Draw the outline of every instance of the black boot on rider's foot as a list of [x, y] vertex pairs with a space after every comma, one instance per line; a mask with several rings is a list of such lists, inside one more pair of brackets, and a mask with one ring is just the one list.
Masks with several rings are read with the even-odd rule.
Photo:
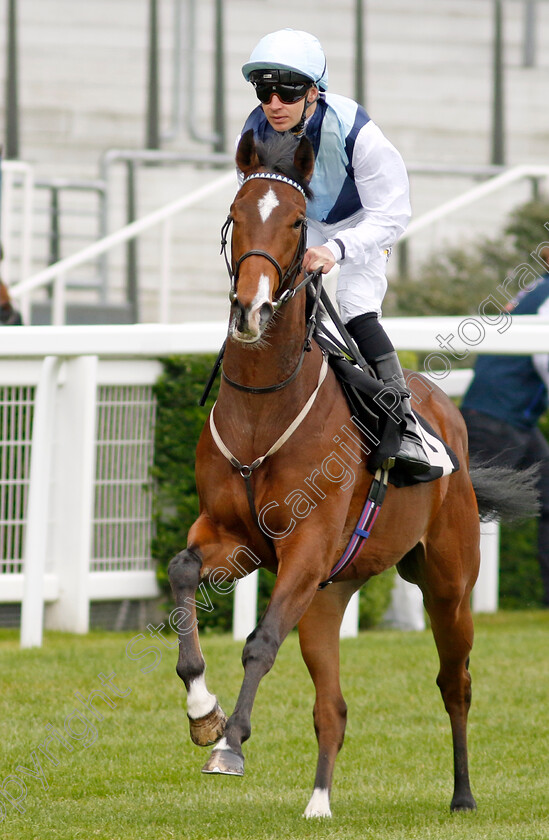
[[410, 473], [416, 475], [428, 472], [431, 467], [427, 454], [425, 453], [422, 440], [417, 429], [417, 422], [412, 410], [410, 400], [410, 393], [406, 385], [397, 352], [393, 351], [370, 361], [378, 377], [385, 385], [395, 388], [402, 396], [402, 407], [404, 412], [406, 424], [400, 449], [396, 456], [396, 461]]
[[410, 405], [410, 393], [406, 386], [399, 359], [389, 338], [380, 323], [376, 312], [368, 312], [355, 317], [346, 324], [348, 330], [356, 342], [363, 356], [375, 371], [377, 376], [386, 386], [391, 386], [400, 393], [406, 422], [401, 447], [395, 457], [398, 463], [410, 473], [414, 475], [425, 473], [430, 469], [430, 464], [417, 430], [416, 421]]

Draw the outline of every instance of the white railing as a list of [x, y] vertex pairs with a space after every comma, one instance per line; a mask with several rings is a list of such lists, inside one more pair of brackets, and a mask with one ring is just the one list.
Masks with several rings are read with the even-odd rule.
[[[236, 187], [236, 173], [232, 170], [187, 196], [181, 198], [109, 235], [79, 252], [15, 284], [11, 290], [12, 297], [22, 302], [24, 312], [28, 313], [28, 299], [30, 294], [39, 288], [53, 286], [52, 323], [61, 325], [65, 323], [66, 297], [66, 278], [69, 271], [99, 257], [121, 244], [136, 238], [145, 232], [157, 226], [161, 226], [159, 263], [160, 269], [158, 320], [161, 324], [169, 321], [172, 266], [171, 252], [174, 216], [196, 205], [206, 198], [231, 186]], [[520, 180], [549, 178], [549, 166], [524, 165], [514, 167], [488, 180], [412, 221], [400, 240], [403, 241], [457, 211], [473, 204], [485, 197], [506, 188]]]
[[159, 323], [167, 323], [169, 315], [172, 266], [171, 253], [174, 216], [194, 206], [206, 198], [233, 184], [236, 188], [236, 173], [232, 170], [190, 194], [170, 203], [94, 243], [75, 254], [52, 265], [12, 286], [10, 290], [11, 295], [15, 300], [28, 301], [29, 294], [39, 288], [53, 286], [52, 323], [60, 326], [65, 323], [66, 300], [66, 278], [69, 271], [103, 255], [117, 246], [134, 239], [146, 231], [157, 226], [161, 228], [159, 308], [158, 319]]
[[[136, 490], [144, 484], [152, 453], [154, 414], [150, 388], [161, 368], [157, 358], [173, 354], [217, 351], [227, 331], [224, 323], [194, 323], [177, 326], [143, 325], [116, 327], [8, 327], [0, 329], [0, 518], [3, 565], [0, 576], [0, 602], [23, 601], [21, 639], [24, 647], [41, 644], [44, 608], [48, 627], [83, 632], [89, 629], [89, 600], [154, 597], [157, 593], [154, 570], [148, 549], [150, 510], [143, 495], [136, 499]], [[397, 349], [422, 350], [435, 356], [440, 349], [440, 336], [455, 336], [452, 346], [461, 355], [472, 347], [465, 327], [482, 318], [386, 319], [385, 325]], [[485, 339], [472, 348], [472, 352], [527, 353], [549, 352], [549, 321], [535, 316], [514, 317], [502, 334], [500, 324], [485, 322]], [[492, 609], [497, 602], [497, 553], [486, 570], [488, 580], [476, 587], [476, 609]], [[472, 374], [463, 370], [454, 370], [440, 369], [437, 383], [450, 394], [462, 394]], [[102, 448], [130, 449], [127, 459], [109, 459], [102, 455]], [[116, 411], [130, 402], [133, 406], [130, 422], [116, 424]], [[239, 633], [248, 632], [255, 617], [242, 612]], [[121, 529], [135, 529], [138, 519], [139, 539], [124, 539]], [[104, 487], [118, 487], [116, 495], [105, 498]], [[114, 461], [122, 466], [116, 474], [108, 470]], [[238, 586], [236, 611], [243, 592]], [[130, 544], [135, 547], [128, 554], [124, 547]]]
[[150, 550], [152, 531], [152, 498], [147, 488], [152, 460], [155, 406], [151, 389], [162, 368], [157, 360], [132, 361], [100, 359], [95, 355], [49, 356], [40, 361], [16, 359], [2, 361], [0, 369], [0, 602], [22, 602], [21, 640], [24, 646], [40, 645], [45, 602], [47, 627], [85, 633], [89, 628], [89, 601], [150, 598], [159, 595]]
[[417, 218], [411, 221], [406, 230], [399, 241], [407, 239], [455, 212], [470, 206], [490, 195], [520, 181], [531, 179], [540, 179], [549, 177], [549, 165], [519, 165], [511, 168], [504, 172], [489, 179], [483, 183], [474, 187]]

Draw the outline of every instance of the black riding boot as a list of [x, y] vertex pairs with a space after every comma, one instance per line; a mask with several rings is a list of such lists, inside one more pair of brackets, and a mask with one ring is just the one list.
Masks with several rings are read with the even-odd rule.
[[422, 441], [417, 431], [416, 421], [410, 406], [410, 393], [406, 386], [399, 359], [389, 338], [381, 325], [376, 312], [369, 312], [355, 317], [346, 324], [348, 330], [356, 342], [363, 356], [375, 371], [379, 379], [386, 385], [395, 388], [401, 395], [406, 424], [400, 450], [395, 456], [400, 465], [410, 473], [415, 475], [427, 472], [430, 468], [429, 460], [423, 448]]
[[430, 462], [424, 450], [422, 440], [417, 430], [417, 423], [410, 404], [410, 393], [406, 385], [397, 354], [394, 350], [374, 359], [370, 362], [380, 380], [389, 387], [394, 387], [401, 395], [402, 403], [406, 424], [400, 448], [396, 456], [396, 461], [409, 472], [415, 475], [428, 472], [430, 468]]

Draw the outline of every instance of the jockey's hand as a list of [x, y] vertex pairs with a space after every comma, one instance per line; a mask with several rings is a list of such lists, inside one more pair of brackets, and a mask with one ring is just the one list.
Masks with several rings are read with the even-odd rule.
[[310, 273], [322, 267], [322, 274], [327, 274], [334, 266], [336, 261], [330, 249], [324, 246], [308, 247], [303, 259], [303, 267], [306, 273]]

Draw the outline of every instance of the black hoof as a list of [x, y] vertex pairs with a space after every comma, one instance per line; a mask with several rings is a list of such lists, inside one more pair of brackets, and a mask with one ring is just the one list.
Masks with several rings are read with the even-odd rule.
[[242, 756], [234, 752], [229, 748], [215, 748], [212, 752], [210, 757], [202, 769], [202, 772], [208, 774], [221, 774], [237, 776], [243, 776], [244, 772], [244, 760]]
[[473, 796], [469, 794], [470, 795], [465, 796], [455, 797], [452, 801], [449, 809], [453, 812], [460, 812], [473, 811], [477, 810], [477, 806]]

